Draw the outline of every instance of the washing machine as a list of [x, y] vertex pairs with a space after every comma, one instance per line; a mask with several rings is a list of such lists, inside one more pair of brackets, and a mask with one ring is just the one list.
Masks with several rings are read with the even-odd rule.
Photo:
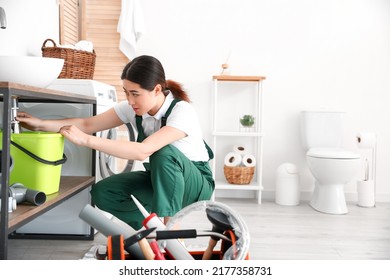
[[[92, 239], [94, 232], [90, 226], [78, 217], [79, 213], [86, 204], [91, 204], [90, 191], [90, 187], [51, 210], [16, 230], [14, 236], [48, 236], [78, 239]], [[96, 182], [111, 175], [123, 172], [130, 172], [133, 168], [133, 162], [113, 157], [97, 151], [93, 151], [88, 148], [75, 145], [65, 139], [65, 154], [69, 160], [62, 166], [61, 176], [93, 176], [93, 167], [95, 164], [95, 174]], [[117, 102], [116, 90], [113, 86], [93, 80], [63, 79], [58, 79], [49, 86], [50, 89], [59, 90], [96, 97], [97, 104], [96, 108], [97, 114], [105, 111], [114, 106]], [[45, 119], [55, 119], [77, 117], [87, 117], [92, 115], [92, 105], [88, 104], [48, 103], [19, 103], [19, 108], [35, 116]], [[95, 135], [102, 137], [113, 139], [125, 138], [134, 141], [135, 135], [133, 127], [128, 124], [110, 130], [99, 132]], [[95, 152], [95, 163], [92, 162], [92, 153]]]
[[[115, 87], [98, 81], [78, 79], [58, 79], [49, 86], [50, 89], [62, 90], [74, 93], [82, 94], [96, 97], [97, 105], [97, 114], [104, 112], [113, 107], [117, 102], [117, 96]], [[111, 156], [99, 151], [96, 151], [95, 176], [97, 181], [112, 175], [131, 171], [134, 169], [134, 161], [122, 159]], [[99, 137], [110, 139], [126, 139], [131, 141], [135, 141], [136, 137], [135, 131], [131, 124], [127, 124], [111, 129], [99, 132], [95, 135]]]

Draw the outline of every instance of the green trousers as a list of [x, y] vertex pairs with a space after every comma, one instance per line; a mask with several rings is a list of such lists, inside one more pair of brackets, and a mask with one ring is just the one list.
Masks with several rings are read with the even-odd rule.
[[93, 186], [91, 192], [92, 200], [95, 205], [102, 210], [107, 211], [128, 224], [136, 230], [142, 227], [142, 222], [144, 218], [133, 201], [130, 195], [133, 195], [150, 212], [155, 213], [160, 217], [172, 216], [184, 207], [198, 201], [210, 199], [214, 189], [214, 181], [212, 177], [212, 173], [208, 162], [195, 162], [191, 161], [185, 156], [174, 146], [168, 145], [157, 151], [150, 157], [148, 170], [144, 171], [135, 171], [113, 175], [100, 181]]

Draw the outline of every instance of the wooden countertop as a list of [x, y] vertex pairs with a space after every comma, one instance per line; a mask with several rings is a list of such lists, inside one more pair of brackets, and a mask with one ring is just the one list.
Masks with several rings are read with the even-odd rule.
[[92, 185], [95, 181], [95, 177], [89, 176], [62, 176], [60, 182], [59, 192], [52, 194], [47, 196], [46, 202], [42, 205], [36, 206], [29, 203], [18, 204], [16, 210], [9, 214], [8, 229], [8, 233], [10, 233], [42, 214], [48, 211], [58, 205], [65, 200], [73, 196]]
[[20, 102], [40, 102], [44, 103], [53, 102], [64, 102], [70, 103], [74, 102], [81, 103], [96, 104], [96, 96], [89, 96], [57, 90], [50, 89], [44, 88], [39, 88], [15, 83], [5, 82], [0, 82], [0, 98], [2, 101], [4, 92], [3, 93], [1, 89], [6, 90], [13, 96], [18, 96]]

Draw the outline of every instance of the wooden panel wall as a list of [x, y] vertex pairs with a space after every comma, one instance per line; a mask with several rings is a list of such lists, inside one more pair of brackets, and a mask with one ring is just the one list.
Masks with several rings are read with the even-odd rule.
[[121, 0], [82, 0], [82, 16], [81, 37], [82, 39], [92, 41], [94, 45], [94, 49], [96, 53], [96, 65], [94, 75], [94, 79], [108, 84], [114, 85], [116, 88], [119, 100], [124, 100], [125, 98], [122, 87], [122, 83], [120, 76], [123, 68], [129, 60], [119, 49], [119, 41], [120, 37], [117, 31], [117, 26], [120, 14], [121, 6]]
[[60, 17], [60, 41], [59, 43], [63, 45], [68, 44], [72, 45], [79, 41], [79, 0], [61, 0], [59, 9]]

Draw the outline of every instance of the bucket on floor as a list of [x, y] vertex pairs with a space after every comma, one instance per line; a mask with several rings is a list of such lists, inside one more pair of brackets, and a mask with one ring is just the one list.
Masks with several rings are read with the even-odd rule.
[[[14, 166], [10, 173], [10, 177], [9, 181], [10, 185], [14, 183], [21, 183], [31, 189], [44, 192], [47, 195], [58, 192], [59, 188], [62, 164], [66, 162], [66, 156], [63, 154], [64, 150], [64, 138], [60, 133], [40, 132], [23, 132], [19, 134], [12, 134], [10, 152], [13, 159]], [[0, 138], [2, 134], [0, 131]]]

